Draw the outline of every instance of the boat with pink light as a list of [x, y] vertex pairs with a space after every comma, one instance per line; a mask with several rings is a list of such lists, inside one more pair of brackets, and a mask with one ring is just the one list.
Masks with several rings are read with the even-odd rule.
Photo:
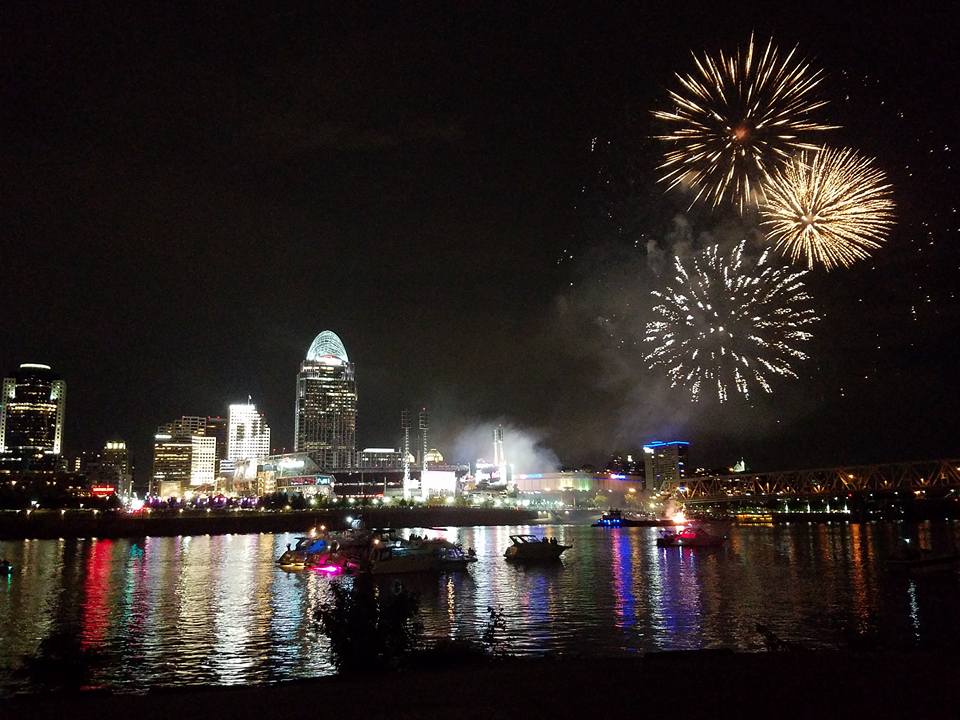
[[656, 541], [658, 547], [718, 547], [723, 546], [727, 539], [725, 535], [713, 535], [704, 528], [692, 525], [685, 525], [672, 530], [663, 532]]

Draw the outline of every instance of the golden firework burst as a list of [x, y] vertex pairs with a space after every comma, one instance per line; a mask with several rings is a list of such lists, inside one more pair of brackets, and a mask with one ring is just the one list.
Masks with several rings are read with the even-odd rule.
[[872, 158], [860, 156], [854, 150], [822, 148], [819, 152], [802, 152], [788, 165], [772, 174], [765, 188], [765, 198], [761, 204], [761, 226], [766, 229], [768, 239], [775, 248], [795, 260], [804, 259], [810, 269], [819, 263], [828, 270], [840, 266], [848, 267], [880, 247], [894, 222], [894, 205], [891, 186], [883, 172], [875, 166]]
[[670, 124], [673, 130], [657, 137], [671, 144], [660, 167], [667, 172], [659, 180], [669, 183], [668, 189], [686, 185], [695, 193], [691, 206], [702, 198], [716, 206], [726, 199], [736, 204], [742, 214], [746, 206], [755, 206], [762, 197], [764, 181], [773, 170], [790, 159], [797, 150], [816, 148], [802, 140], [803, 136], [837, 127], [816, 122], [811, 116], [827, 102], [815, 97], [815, 91], [822, 79], [822, 71], [812, 69], [809, 63], [797, 57], [797, 47], [782, 57], [772, 38], [763, 49], [757, 48], [752, 34], [745, 52], [739, 48], [733, 55], [693, 55], [697, 72], [676, 75], [681, 87], [668, 93], [675, 108], [668, 111], [655, 111], [653, 116]]

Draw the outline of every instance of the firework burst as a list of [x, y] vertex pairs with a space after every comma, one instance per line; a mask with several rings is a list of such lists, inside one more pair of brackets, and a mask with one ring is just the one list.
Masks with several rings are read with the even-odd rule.
[[653, 309], [656, 319], [647, 324], [644, 340], [656, 346], [646, 357], [650, 369], [665, 369], [674, 386], [686, 386], [695, 402], [705, 392], [715, 390], [720, 401], [726, 401], [730, 392], [738, 392], [748, 399], [755, 386], [770, 394], [772, 376], [798, 378], [791, 364], [809, 356], [796, 347], [813, 337], [808, 328], [818, 320], [802, 281], [806, 272], [775, 265], [769, 249], [754, 263], [744, 257], [744, 241], [728, 255], [721, 254], [717, 245], [710, 246], [695, 258], [689, 271], [679, 258], [675, 258], [676, 275], [672, 285], [652, 294], [660, 301]]
[[802, 153], [785, 167], [772, 175], [765, 188], [765, 197], [760, 207], [763, 227], [767, 229], [768, 240], [779, 250], [795, 260], [803, 258], [811, 269], [818, 262], [828, 270], [841, 265], [846, 267], [866, 257], [884, 241], [886, 233], [893, 224], [894, 205], [890, 186], [884, 173], [874, 166], [872, 159], [861, 156], [849, 149], [824, 149], [818, 152]]
[[661, 180], [673, 188], [679, 185], [689, 186], [695, 194], [692, 205], [702, 198], [717, 206], [725, 199], [731, 200], [743, 212], [746, 205], [755, 206], [764, 193], [761, 184], [773, 169], [789, 160], [798, 149], [815, 149], [801, 140], [803, 135], [836, 127], [815, 122], [812, 115], [827, 102], [817, 99], [814, 93], [822, 78], [822, 70], [812, 70], [810, 64], [796, 57], [796, 47], [783, 57], [771, 38], [764, 49], [756, 47], [752, 34], [746, 51], [739, 49], [732, 55], [693, 55], [697, 72], [677, 76], [681, 87], [668, 93], [674, 107], [671, 111], [654, 111], [655, 117], [670, 124], [672, 131], [657, 138], [672, 143], [660, 168], [666, 171]]

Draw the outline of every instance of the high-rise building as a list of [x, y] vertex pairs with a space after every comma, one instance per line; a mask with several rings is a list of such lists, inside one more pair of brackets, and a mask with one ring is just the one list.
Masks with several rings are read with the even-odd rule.
[[124, 441], [114, 440], [106, 442], [102, 452], [101, 469], [101, 478], [112, 480], [117, 493], [122, 496], [127, 496], [132, 493], [133, 479], [133, 474], [128, 451]]
[[0, 400], [0, 453], [4, 454], [5, 465], [12, 464], [25, 469], [47, 467], [54, 469], [61, 452], [64, 422], [66, 386], [64, 380], [47, 365], [31, 363], [24, 363], [8, 377], [4, 378]]
[[[226, 419], [201, 416], [183, 416], [158, 427], [154, 445], [154, 470], [150, 491], [164, 496], [179, 495], [193, 487], [214, 485], [216, 480], [218, 455], [225, 454], [228, 442]], [[268, 454], [269, 438], [267, 433], [267, 451], [263, 454]], [[223, 436], [222, 443], [217, 436]]]
[[229, 426], [227, 417], [208, 417], [204, 435], [216, 438], [215, 478], [227, 478], [233, 476], [234, 466], [226, 461], [229, 441]]
[[188, 437], [174, 437], [168, 433], [156, 433], [153, 451], [153, 472], [150, 492], [165, 497], [175, 495], [179, 496], [185, 487], [190, 484], [192, 464], [192, 440]]
[[208, 422], [208, 418], [201, 416], [182, 416], [182, 417], [164, 424], [158, 427], [158, 433], [170, 434], [174, 437], [190, 437], [194, 435], [205, 435]]
[[216, 438], [216, 455], [218, 460], [224, 459], [227, 455], [229, 432], [228, 418], [218, 417], [207, 417], [204, 435]]
[[202, 435], [191, 435], [191, 459], [190, 486], [213, 485], [216, 477], [217, 441], [215, 437]]
[[233, 404], [229, 405], [228, 424], [228, 442], [226, 459], [235, 462], [245, 460], [256, 460], [270, 455], [270, 431], [262, 414], [256, 410], [256, 405], [249, 402], [245, 404]]
[[686, 477], [686, 467], [688, 455], [689, 443], [682, 441], [671, 441], [667, 442], [655, 441], [644, 445], [645, 471], [645, 481], [648, 487], [659, 490], [663, 483], [669, 481], [676, 482]]
[[98, 490], [102, 493], [111, 491], [121, 496], [129, 496], [132, 491], [133, 477], [125, 442], [117, 440], [107, 442], [101, 451], [85, 451], [76, 457], [70, 469], [83, 475], [88, 488], [96, 494]]
[[316, 336], [308, 351], [297, 378], [294, 449], [298, 452], [313, 452], [325, 469], [351, 468], [354, 464], [356, 447], [357, 393], [354, 370], [341, 339], [332, 331], [324, 331]]

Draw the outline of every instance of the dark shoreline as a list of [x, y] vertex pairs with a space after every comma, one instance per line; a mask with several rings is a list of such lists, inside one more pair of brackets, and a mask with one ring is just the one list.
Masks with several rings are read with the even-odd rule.
[[10, 512], [0, 513], [0, 539], [116, 538], [129, 537], [232, 534], [266, 532], [305, 532], [314, 526], [325, 525], [332, 530], [347, 527], [347, 518], [362, 516], [367, 525], [373, 527], [410, 527], [496, 525], [520, 525], [530, 523], [537, 515], [529, 511], [510, 509], [439, 508], [367, 508], [309, 511], [229, 511], [199, 512], [155, 511], [149, 514], [131, 515], [117, 512], [59, 511]]
[[536, 659], [499, 658], [438, 668], [423, 668], [386, 674], [321, 678], [260, 686], [156, 688], [142, 694], [116, 694], [101, 691], [50, 693], [11, 697], [0, 703], [0, 717], [41, 719], [69, 717], [74, 720], [132, 717], [145, 720], [175, 717], [179, 720], [216, 717], [302, 720], [318, 713], [371, 718], [550, 718], [581, 718], [599, 714], [626, 717], [839, 717], [841, 712], [874, 717], [953, 718], [960, 703], [960, 657], [957, 653], [820, 651], [744, 653], [725, 651], [653, 653], [642, 657], [610, 658], [564, 657]]

